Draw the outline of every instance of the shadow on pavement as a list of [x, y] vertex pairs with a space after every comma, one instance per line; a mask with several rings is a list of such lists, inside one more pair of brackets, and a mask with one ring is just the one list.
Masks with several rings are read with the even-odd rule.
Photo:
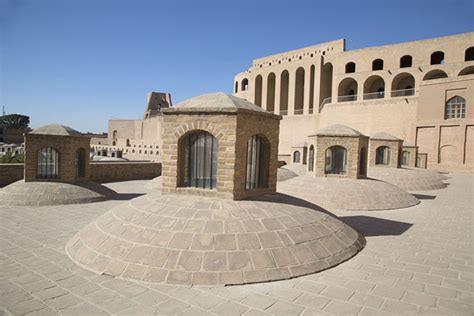
[[414, 196], [418, 199], [421, 200], [433, 200], [437, 197], [433, 195], [417, 194], [411, 194]]
[[343, 216], [338, 218], [349, 225], [357, 230], [366, 237], [375, 236], [400, 235], [409, 229], [413, 224], [409, 223], [390, 220], [368, 216], [361, 215], [359, 216]]

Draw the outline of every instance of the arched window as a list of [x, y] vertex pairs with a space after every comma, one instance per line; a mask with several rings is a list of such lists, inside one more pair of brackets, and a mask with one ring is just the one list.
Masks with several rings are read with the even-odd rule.
[[444, 64], [444, 53], [441, 51], [437, 51], [431, 54], [430, 64], [433, 65], [440, 64]]
[[130, 139], [126, 139], [126, 146], [129, 147], [130, 147]]
[[359, 174], [363, 176], [366, 176], [367, 172], [367, 155], [365, 147], [362, 147], [360, 151], [359, 162]]
[[313, 172], [314, 170], [314, 155], [315, 157], [314, 147], [312, 144], [309, 149], [308, 169], [308, 171]]
[[374, 61], [373, 59], [372, 66], [372, 70], [383, 70], [384, 62], [382, 59], [375, 59]]
[[410, 159], [410, 152], [408, 151], [403, 151], [402, 154], [402, 160], [401, 164], [405, 166], [409, 165]]
[[295, 77], [295, 89], [294, 110], [294, 114], [297, 115], [303, 114], [304, 95], [305, 87], [305, 72], [304, 68], [300, 67], [299, 67], [296, 72]]
[[249, 79], [245, 78], [241, 81], [241, 91], [247, 91], [248, 87], [248, 80]]
[[274, 112], [275, 102], [275, 85], [276, 77], [274, 73], [270, 73], [267, 78], [267, 91], [266, 106], [266, 110], [270, 112]]
[[423, 78], [423, 80], [432, 80], [436, 79], [447, 78], [448, 76], [444, 71], [437, 69], [436, 69], [429, 71]]
[[373, 99], [384, 98], [385, 83], [383, 78], [377, 75], [375, 75], [370, 77], [365, 81], [364, 86], [364, 94], [363, 98], [366, 99]]
[[254, 104], [255, 104], [261, 107], [262, 105], [262, 89], [263, 79], [261, 75], [258, 75], [255, 80], [254, 99]]
[[349, 77], [344, 79], [340, 82], [338, 89], [338, 102], [355, 101], [357, 100], [357, 92], [358, 86], [357, 81], [356, 81], [352, 78]]
[[392, 81], [392, 91], [391, 96], [394, 97], [407, 96], [414, 95], [415, 90], [414, 92], [415, 80], [412, 74], [406, 73], [401, 73], [397, 75], [396, 75]]
[[451, 98], [446, 102], [445, 111], [445, 119], [460, 118], [465, 118], [466, 106], [466, 100], [463, 98], [459, 96], [455, 96]]
[[400, 58], [400, 68], [408, 68], [412, 67], [412, 56], [408, 55], [406, 55]]
[[236, 80], [235, 85], [234, 93], [237, 93], [238, 91], [238, 83]]
[[86, 160], [85, 151], [83, 148], [81, 148], [76, 151], [75, 163], [76, 173], [76, 177], [84, 177], [85, 175], [85, 167], [86, 163], [85, 158]]
[[390, 147], [386, 146], [381, 146], [376, 149], [376, 165], [389, 165], [390, 163], [390, 158], [391, 152]]
[[179, 153], [178, 155], [180, 170], [179, 174], [180, 178], [179, 185], [182, 187], [194, 187], [206, 189], [212, 189], [216, 188], [217, 161], [218, 145], [217, 139], [212, 135], [205, 131], [193, 131], [183, 136], [179, 142]]
[[280, 110], [279, 114], [282, 115], [287, 115], [288, 113], [288, 109], [289, 89], [289, 73], [286, 69], [281, 73], [280, 80]]
[[354, 62], [348, 62], [345, 66], [345, 73], [354, 73], [356, 70], [356, 66]]
[[326, 150], [325, 155], [325, 174], [345, 174], [347, 167], [347, 151], [344, 147], [340, 146], [332, 146]]
[[117, 138], [118, 133], [117, 130], [115, 130], [113, 131], [113, 135], [112, 139], [116, 140]]
[[247, 152], [246, 175], [246, 183], [245, 185], [247, 190], [262, 188], [267, 188], [268, 186], [269, 161], [270, 155], [270, 149], [267, 141], [262, 136], [258, 135], [254, 135], [248, 140], [247, 145]]
[[301, 153], [299, 151], [295, 151], [293, 154], [293, 163], [300, 163], [301, 159]]
[[42, 179], [59, 179], [59, 152], [55, 149], [51, 147], [47, 147], [41, 149], [38, 153], [37, 177], [37, 178]]
[[469, 47], [471, 48], [466, 49], [465, 54], [465, 61], [473, 61], [474, 59], [474, 47]]

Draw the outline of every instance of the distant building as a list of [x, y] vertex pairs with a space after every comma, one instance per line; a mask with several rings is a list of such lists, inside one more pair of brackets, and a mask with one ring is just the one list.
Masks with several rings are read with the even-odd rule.
[[[309, 153], [306, 149], [296, 148], [298, 144], [309, 142], [308, 136], [313, 134], [319, 129], [335, 124], [344, 124], [369, 136], [379, 132], [386, 132], [417, 148], [412, 156], [405, 152], [403, 161], [404, 165], [413, 166], [417, 160], [419, 167], [448, 171], [474, 170], [474, 32], [457, 35], [397, 44], [346, 51], [345, 40], [341, 39], [273, 55], [253, 60], [251, 67], [235, 76], [233, 88], [235, 96], [242, 97], [266, 110], [283, 116], [280, 129], [279, 158], [289, 163], [293, 161], [295, 151]], [[301, 156], [300, 161], [304, 164], [311, 159]]]
[[170, 93], [152, 92], [148, 94], [148, 100], [143, 119], [139, 120], [129, 119], [113, 119], [109, 120], [107, 138], [101, 137], [91, 137], [91, 146], [95, 155], [100, 156], [105, 156], [117, 158], [125, 158], [131, 160], [145, 160], [161, 162], [161, 123], [162, 119], [161, 112], [161, 108], [168, 108], [172, 106], [171, 97]]

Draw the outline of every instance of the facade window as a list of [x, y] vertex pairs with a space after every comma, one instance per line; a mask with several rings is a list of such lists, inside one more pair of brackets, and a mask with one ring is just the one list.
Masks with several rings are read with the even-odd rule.
[[465, 118], [466, 112], [466, 100], [463, 98], [459, 96], [455, 96], [451, 98], [446, 102], [445, 111], [445, 119], [460, 118]]
[[238, 91], [238, 82], [235, 82], [235, 88], [234, 93], [237, 93]]
[[299, 151], [295, 151], [293, 154], [293, 163], [300, 163], [301, 159], [301, 153]]
[[383, 70], [384, 61], [381, 59], [377, 59], [372, 62], [372, 70]]
[[195, 131], [187, 134], [181, 138], [179, 148], [180, 170], [180, 187], [193, 187], [207, 189], [215, 189], [216, 186], [218, 143], [217, 139], [209, 133], [204, 131]]
[[113, 133], [113, 137], [112, 137], [114, 140], [117, 139], [117, 134], [118, 134], [117, 130], [114, 130]]
[[344, 147], [340, 146], [332, 146], [326, 150], [325, 155], [325, 174], [345, 174], [347, 169], [347, 151]]
[[412, 67], [412, 56], [408, 55], [406, 55], [400, 58], [400, 68], [408, 68]]
[[130, 144], [130, 139], [126, 139], [126, 146], [128, 147], [132, 146]]
[[354, 73], [356, 70], [356, 66], [354, 62], [350, 62], [345, 65], [345, 73]]
[[254, 135], [248, 140], [247, 145], [247, 152], [246, 175], [246, 183], [245, 185], [247, 190], [262, 188], [268, 188], [269, 153], [270, 155], [269, 145], [262, 136], [258, 135]]
[[433, 65], [440, 64], [444, 64], [445, 62], [444, 57], [444, 53], [440, 51], [437, 51], [431, 54], [430, 64]]
[[473, 61], [474, 59], [474, 47], [469, 47], [471, 48], [466, 49], [465, 54], [465, 61]]
[[410, 152], [408, 151], [403, 151], [402, 154], [402, 160], [401, 164], [405, 166], [409, 165], [410, 157]]
[[391, 150], [390, 147], [386, 146], [381, 146], [376, 149], [376, 165], [389, 165], [390, 163]]
[[247, 91], [248, 87], [248, 79], [244, 78], [241, 83], [241, 91]]
[[59, 152], [55, 149], [51, 147], [47, 147], [41, 149], [38, 153], [37, 177], [37, 178], [42, 179], [59, 179]]
[[362, 147], [360, 151], [359, 164], [359, 174], [365, 176], [367, 173], [367, 155], [365, 147]]
[[85, 171], [86, 159], [85, 150], [82, 148], [81, 148], [76, 151], [75, 164], [76, 173], [76, 177], [84, 177], [85, 175]]
[[308, 169], [308, 171], [313, 172], [314, 170], [314, 155], [315, 157], [314, 147], [312, 144], [309, 149]]

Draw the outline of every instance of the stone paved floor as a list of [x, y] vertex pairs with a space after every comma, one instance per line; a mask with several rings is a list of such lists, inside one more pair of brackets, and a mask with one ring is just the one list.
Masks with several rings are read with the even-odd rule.
[[[91, 204], [36, 208], [22, 207], [0, 207], [0, 314], [51, 315], [57, 313], [68, 315], [124, 314], [170, 314], [193, 315], [209, 314], [238, 315], [258, 315], [262, 314], [305, 315], [355, 314], [360, 315], [416, 314], [437, 315], [472, 315], [474, 311], [474, 252], [472, 228], [474, 224], [474, 176], [453, 175], [448, 188], [421, 194], [422, 204], [403, 210], [359, 212], [336, 212], [342, 219], [365, 234], [368, 242], [366, 248], [354, 258], [332, 269], [316, 274], [285, 281], [250, 285], [212, 288], [141, 284], [115, 279], [109, 276], [93, 274], [74, 265], [64, 253], [64, 246], [68, 239], [83, 226], [122, 201], [110, 201]], [[130, 198], [143, 191], [144, 180], [110, 185], [115, 190], [129, 193], [121, 195], [123, 199]]]

